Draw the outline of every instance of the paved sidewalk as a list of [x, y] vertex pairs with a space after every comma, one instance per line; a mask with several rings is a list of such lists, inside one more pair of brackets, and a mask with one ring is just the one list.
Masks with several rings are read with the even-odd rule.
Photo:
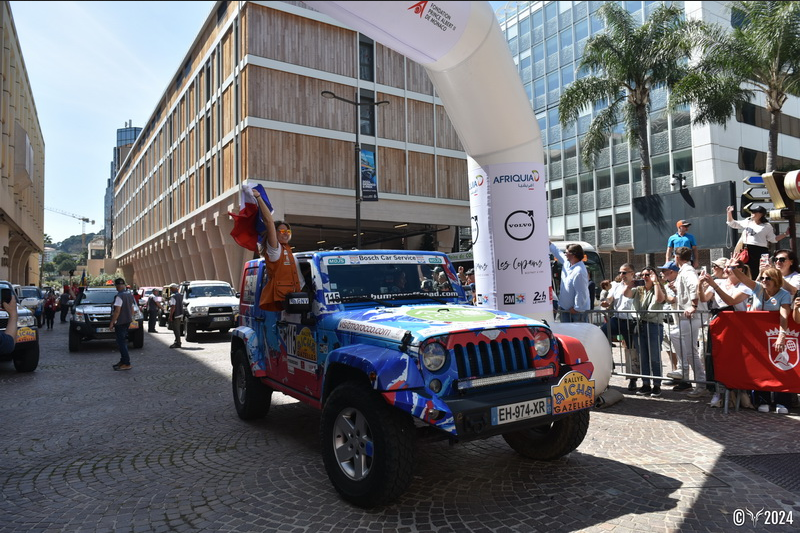
[[[159, 334], [146, 334], [144, 350], [131, 350], [132, 371], [114, 372], [110, 366], [118, 360], [114, 341], [85, 342], [78, 353], [67, 352], [67, 324], [57, 323], [52, 331], [42, 330], [40, 369], [31, 374], [16, 374], [11, 363], [0, 363], [0, 532], [65, 531], [208, 531], [392, 531], [470, 532], [475, 531], [795, 531], [800, 529], [800, 485], [782, 465], [800, 464], [800, 415], [795, 407], [789, 416], [746, 411], [727, 415], [681, 393], [666, 391], [660, 399], [631, 396], [606, 410], [594, 410], [587, 439], [571, 456], [551, 463], [529, 461], [515, 454], [500, 437], [453, 446], [443, 442], [419, 444], [413, 486], [396, 504], [367, 512], [341, 501], [327, 479], [319, 454], [319, 413], [276, 392], [268, 418], [251, 424], [238, 420], [232, 403], [228, 334], [201, 334], [199, 343], [184, 343], [184, 349], [171, 350], [172, 334], [162, 327]], [[794, 525], [765, 525], [766, 520], [778, 521], [790, 511]], [[628, 381], [615, 378], [612, 385], [622, 390]], [[762, 511], [754, 525], [750, 515]]]

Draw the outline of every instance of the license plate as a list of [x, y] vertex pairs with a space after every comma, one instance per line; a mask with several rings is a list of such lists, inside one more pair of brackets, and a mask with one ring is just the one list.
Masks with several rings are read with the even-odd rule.
[[112, 331], [111, 328], [105, 327], [99, 327], [95, 329], [96, 333], [109, 333]]
[[492, 425], [499, 425], [542, 416], [550, 414], [551, 406], [549, 397], [495, 407], [491, 409], [492, 421]]
[[213, 321], [216, 322], [227, 322], [231, 320], [229, 317], [213, 317]]

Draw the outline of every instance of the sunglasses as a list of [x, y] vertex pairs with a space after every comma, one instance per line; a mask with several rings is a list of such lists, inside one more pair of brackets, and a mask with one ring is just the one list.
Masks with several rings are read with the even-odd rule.
[[759, 281], [765, 282], [769, 281], [773, 281], [772, 278], [768, 277], [761, 277], [760, 276]]
[[772, 261], [777, 262], [784, 262], [788, 260], [790, 258], [786, 257], [777, 257]]
[[277, 231], [281, 234], [291, 234], [292, 232], [292, 230], [290, 229], [280, 229]]
[[621, 275], [625, 275], [630, 274], [633, 272], [625, 271], [621, 271], [617, 272]]

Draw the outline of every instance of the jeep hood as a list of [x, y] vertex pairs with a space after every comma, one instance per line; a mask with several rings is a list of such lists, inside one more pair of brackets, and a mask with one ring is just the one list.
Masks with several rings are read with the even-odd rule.
[[540, 326], [547, 326], [543, 323], [523, 316], [501, 311], [463, 305], [416, 305], [392, 308], [364, 309], [340, 312], [324, 319], [326, 325], [343, 334], [363, 335], [388, 339], [400, 342], [408, 331], [412, 336], [412, 342], [420, 342], [430, 337], [458, 332], [473, 331], [483, 331], [490, 329], [502, 329], [511, 327]]

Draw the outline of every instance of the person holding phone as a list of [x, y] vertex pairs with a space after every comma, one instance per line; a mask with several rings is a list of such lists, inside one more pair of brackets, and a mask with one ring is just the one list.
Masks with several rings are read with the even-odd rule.
[[18, 314], [17, 309], [17, 303], [12, 290], [4, 287], [2, 290], [2, 308], [8, 315], [8, 322], [5, 332], [0, 332], [0, 355], [6, 355], [11, 353], [14, 349], [16, 343]]
[[[634, 281], [625, 286], [624, 296], [632, 300], [633, 306], [636, 312], [638, 322], [633, 339], [636, 349], [640, 357], [641, 371], [643, 375], [662, 376], [661, 359], [661, 342], [663, 335], [663, 318], [659, 312], [663, 309], [666, 295], [660, 281], [658, 273], [651, 267], [647, 267], [642, 271], [643, 279]], [[661, 379], [653, 379], [653, 387], [649, 378], [642, 378], [642, 386], [635, 394], [656, 397], [661, 395]]]
[[[607, 298], [599, 304], [602, 308], [615, 310], [613, 314], [608, 321], [601, 326], [601, 331], [606, 335], [610, 343], [616, 336], [621, 336], [625, 344], [625, 355], [627, 371], [635, 374], [639, 373], [640, 365], [634, 346], [634, 336], [636, 325], [632, 312], [634, 308], [631, 298], [625, 296], [626, 287], [632, 286], [635, 281], [635, 267], [630, 263], [624, 263], [619, 270], [619, 283], [613, 286]], [[633, 392], [637, 390], [637, 378], [629, 378], [628, 391]]]
[[742, 220], [735, 220], [733, 215], [734, 206], [727, 206], [727, 225], [734, 229], [742, 230], [742, 246], [747, 249], [749, 255], [747, 262], [752, 276], [758, 277], [761, 270], [761, 256], [769, 253], [768, 244], [777, 242], [788, 236], [788, 231], [776, 236], [774, 228], [769, 222], [766, 209], [762, 205], [750, 209], [751, 216]]

